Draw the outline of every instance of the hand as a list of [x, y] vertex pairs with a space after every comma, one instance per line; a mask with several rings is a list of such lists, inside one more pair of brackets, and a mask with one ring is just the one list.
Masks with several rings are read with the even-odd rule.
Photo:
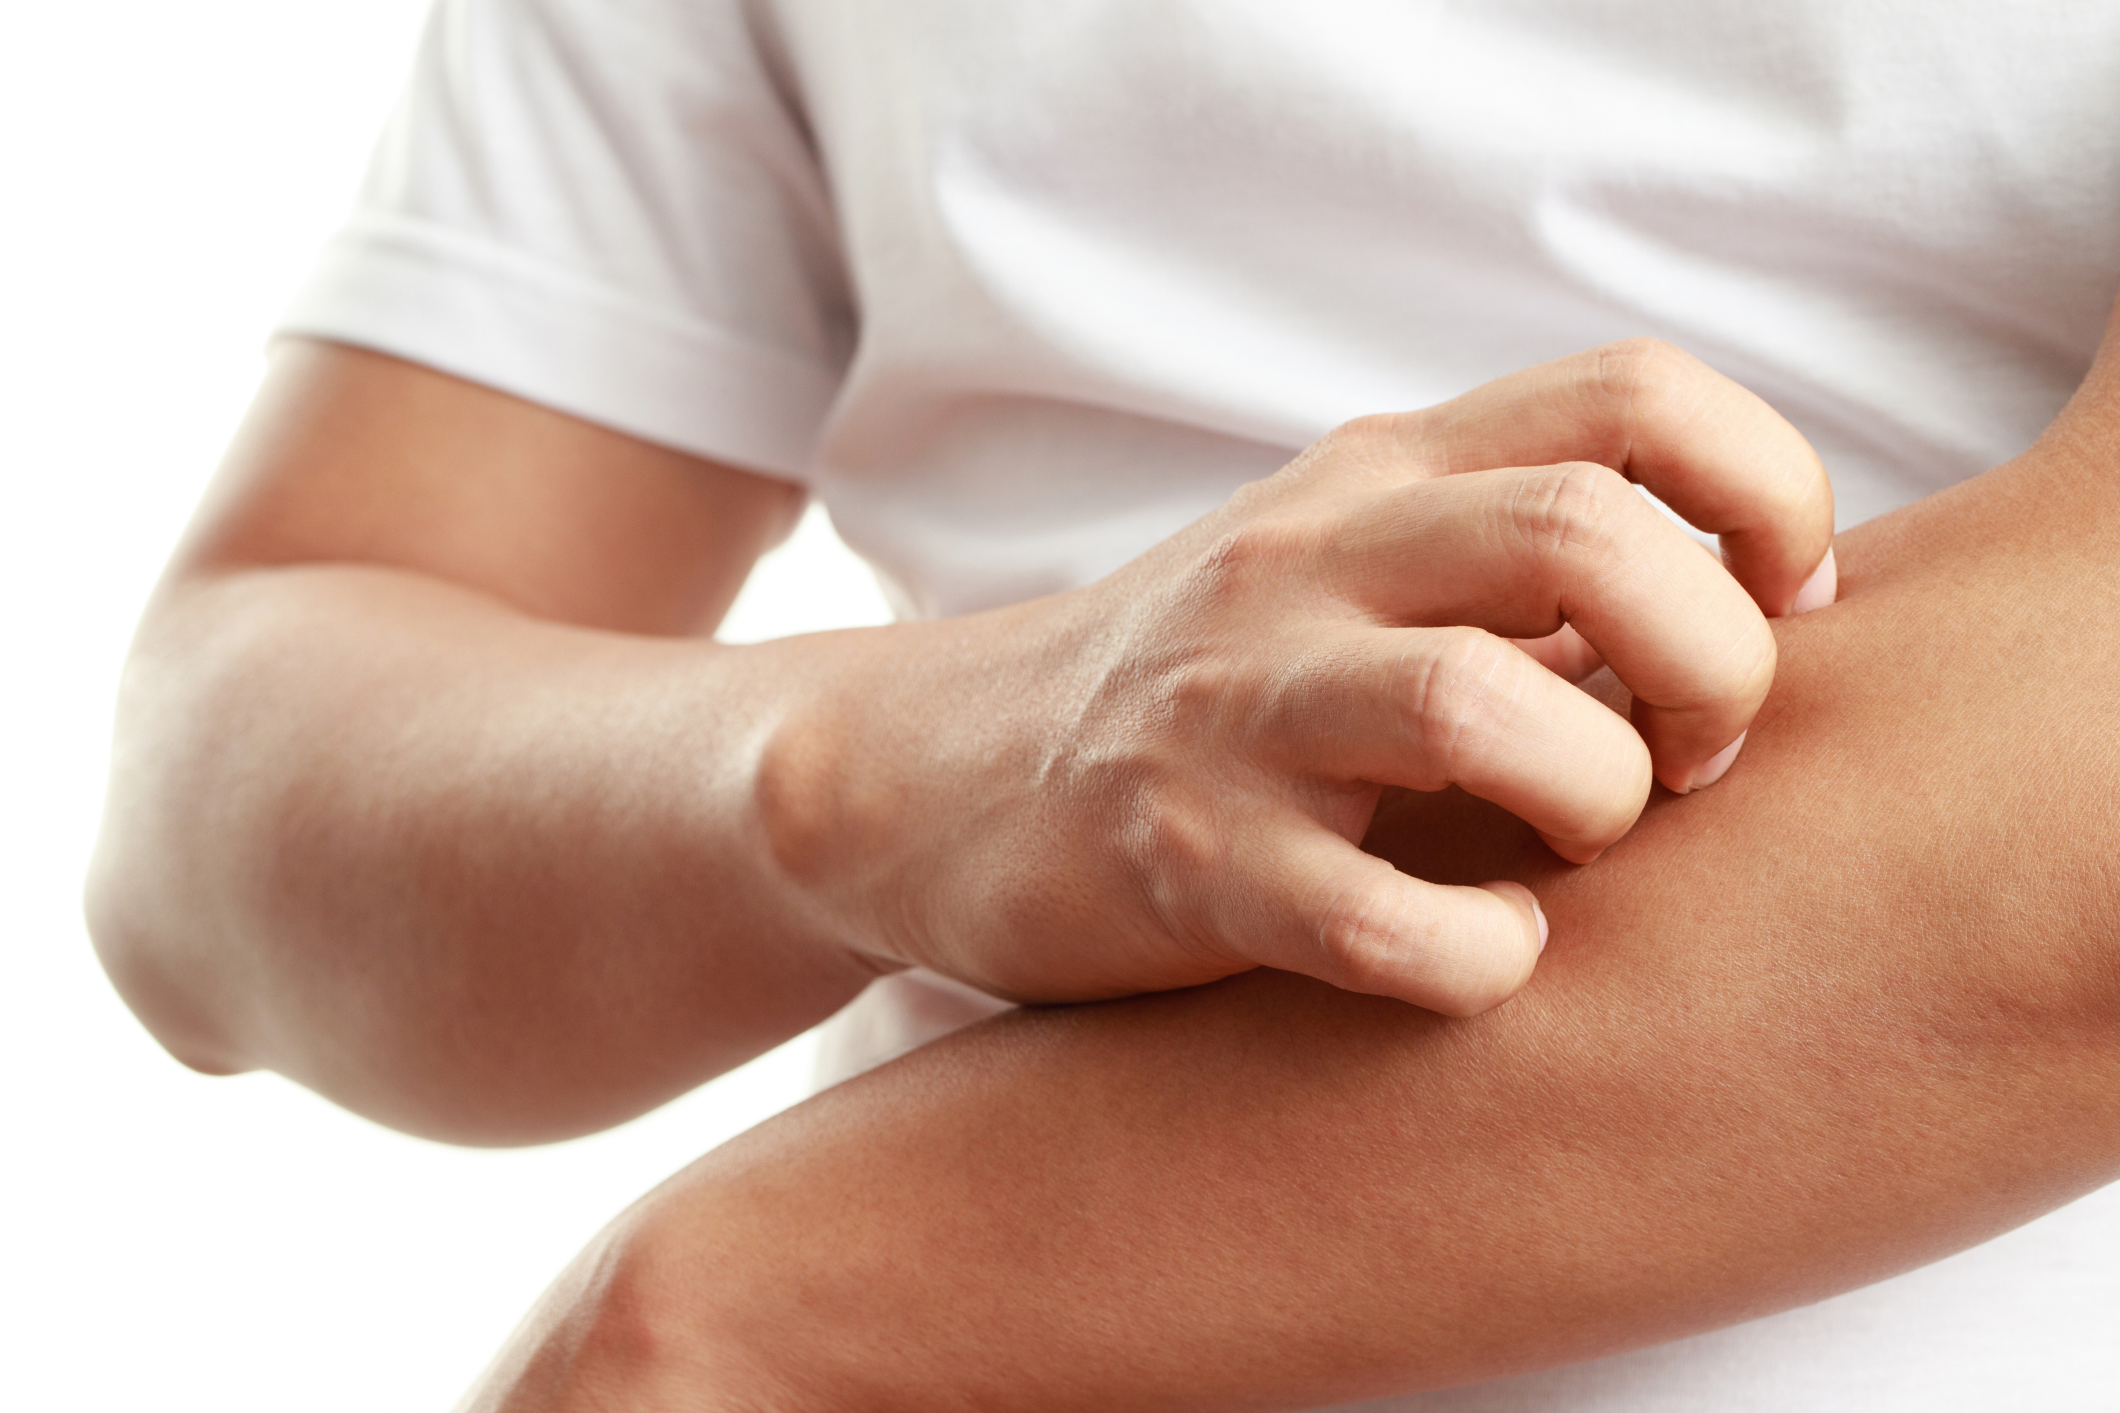
[[[1176, 994], [1001, 1016], [833, 1088], [708, 1155], [629, 1212], [560, 1280], [468, 1409], [705, 1407], [1318, 1408], [1603, 1357], [1823, 1299], [1962, 1249], [2120, 1177], [2120, 908], [2111, 857], [2120, 747], [2108, 725], [2119, 684], [2120, 357], [2109, 358], [2104, 412], [2083, 400], [2023, 459], [1842, 537], [1848, 595], [1834, 610], [1775, 625], [1783, 666], [1739, 773], [1700, 800], [1659, 799], [1596, 869], [1567, 869], [1519, 822], [1456, 791], [1400, 796], [1380, 810], [1368, 843], [1435, 878], [1517, 877], [1540, 889], [1566, 937], [1509, 1007], [1463, 1023], [1265, 972]], [[1696, 1377], [1743, 1367], [1743, 1344], [1699, 1351]], [[1543, 1406], [1537, 1384], [1487, 1402]]]
[[[1526, 981], [1543, 942], [1544, 920], [1520, 884], [1438, 887], [1359, 851], [1382, 785], [1432, 791], [1455, 784], [1524, 818], [1563, 858], [1586, 863], [1631, 828], [1655, 779], [1683, 794], [1725, 770], [1772, 681], [1776, 649], [1764, 616], [1832, 600], [1831, 493], [1817, 458], [1799, 435], [1755, 397], [1673, 348], [1638, 341], [1597, 350], [1506, 378], [1434, 410], [1352, 423], [1112, 577], [1074, 593], [864, 640], [851, 635], [834, 674], [781, 718], [763, 748], [757, 799], [775, 858], [810, 912], [850, 948], [885, 964], [921, 964], [1014, 998], [1072, 1000], [1194, 985], [1263, 964], [1459, 1015], [1494, 1007]], [[1610, 667], [1633, 694], [1632, 726], [1541, 663]], [[1635, 494], [1638, 480], [1698, 527], [1721, 533], [1727, 571]]]

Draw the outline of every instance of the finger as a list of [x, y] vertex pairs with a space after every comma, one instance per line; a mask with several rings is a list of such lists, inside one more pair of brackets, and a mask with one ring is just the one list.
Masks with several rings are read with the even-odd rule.
[[1828, 551], [1833, 527], [1833, 497], [1825, 471], [1806, 439], [1758, 396], [1675, 347], [1652, 339], [1633, 338], [1500, 378], [1448, 403], [1392, 420], [1400, 447], [1430, 475], [1588, 459], [1639, 482], [1695, 527], [1720, 535], [1726, 566], [1769, 617], [1786, 615]]
[[1524, 652], [1563, 680], [1578, 684], [1604, 665], [1601, 657], [1571, 625], [1564, 624], [1558, 632], [1539, 637], [1511, 640]]
[[1511, 882], [1468, 887], [1438, 885], [1410, 877], [1312, 821], [1295, 817], [1284, 828], [1263, 833], [1258, 852], [1235, 874], [1250, 883], [1215, 900], [1214, 924], [1225, 946], [1258, 964], [1309, 975], [1345, 990], [1387, 996], [1451, 1016], [1473, 1016], [1506, 1001], [1529, 979], [1543, 945], [1547, 926], [1529, 890]]
[[1592, 463], [1471, 473], [1396, 488], [1350, 510], [1340, 542], [1341, 589], [1382, 621], [1416, 625], [1469, 624], [1514, 638], [1548, 634], [1565, 622], [1575, 628], [1634, 695], [1633, 717], [1664, 785], [1680, 793], [1706, 782], [1700, 771], [1747, 729], [1771, 683], [1775, 661], [1774, 638], [1760, 610], [1724, 570], [1613, 473]]
[[1585, 863], [1626, 833], [1646, 803], [1651, 779], [1651, 756], [1637, 730], [1603, 704], [1544, 668], [1512, 643], [1474, 627], [1398, 630], [1363, 627], [1342, 630], [1288, 672], [1275, 699], [1272, 737], [1288, 752], [1285, 768], [1318, 777], [1434, 791], [1454, 784], [1530, 822], [1564, 858]]

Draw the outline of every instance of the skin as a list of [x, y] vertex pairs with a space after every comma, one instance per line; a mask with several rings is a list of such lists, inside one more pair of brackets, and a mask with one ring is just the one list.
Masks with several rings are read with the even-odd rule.
[[748, 821], [687, 807], [688, 797], [712, 798], [714, 718], [756, 705], [711, 671], [719, 651], [695, 639], [721, 617], [751, 562], [800, 508], [794, 488], [698, 462], [397, 361], [326, 346], [284, 350], [140, 628], [122, 692], [110, 803], [87, 895], [92, 936], [120, 992], [175, 1056], [210, 1073], [272, 1066], [358, 1111], [416, 1133], [474, 1143], [529, 1142], [597, 1129], [658, 1103], [798, 1032], [858, 993], [877, 968], [790, 925], [766, 946], [699, 947], [699, 919], [744, 909], [765, 870]]
[[555, 1287], [465, 1406], [469, 1409], [1283, 1409], [1448, 1385], [1600, 1355], [1776, 1311], [1887, 1276], [1987, 1238], [2120, 1176], [2120, 902], [2109, 841], [2120, 776], [2110, 705], [2120, 691], [2120, 334], [2112, 331], [2085, 387], [2034, 448], [2003, 468], [1841, 537], [1842, 601], [1777, 626], [1781, 675], [1737, 765], [1713, 792], [1653, 801], [1637, 828], [1588, 869], [1560, 863], [1520, 821], [1458, 792], [1393, 798], [1367, 843], [1431, 879], [1513, 877], [1540, 891], [1557, 939], [1523, 993], [1478, 1018], [1450, 1019], [1268, 970], [1192, 990], [1095, 1006], [1024, 1011], [973, 1028], [824, 1094], [709, 1155], [623, 1217]]
[[[798, 503], [791, 487], [644, 444], [405, 363], [328, 344], [286, 349], [144, 619], [123, 689], [111, 799], [88, 899], [93, 936], [118, 988], [175, 1055], [204, 1070], [272, 1067], [383, 1123], [463, 1143], [532, 1142], [602, 1128], [663, 1101], [829, 1016], [880, 972], [919, 962], [1013, 998], [1069, 1001], [1194, 985], [1269, 964], [1458, 1015], [1489, 1009], [1523, 985], [1547, 930], [1524, 886], [1503, 877], [1425, 881], [1359, 850], [1384, 786], [1464, 787], [1521, 814], [1569, 858], [1589, 860], [1632, 827], [1656, 779], [1683, 789], [1721, 771], [1768, 690], [1776, 651], [1764, 614], [1792, 607], [1828, 549], [1831, 497], [1810, 448], [1763, 403], [1674, 349], [1641, 341], [1530, 370], [1431, 411], [1354, 423], [1104, 582], [984, 615], [725, 648], [703, 637]], [[1602, 656], [1640, 694], [1630, 725], [1556, 676]], [[1643, 504], [1622, 471], [1725, 536], [1729, 573]]]
[[[1291, 1406], [1580, 1358], [1810, 1299], [1975, 1241], [2112, 1177], [2115, 985], [2103, 834], [2115, 763], [2098, 724], [2115, 683], [2104, 569], [2120, 539], [2108, 478], [2116, 434], [2110, 357], [2056, 428], [2021, 462], [1847, 540], [1848, 601], [1779, 629], [1784, 682], [1728, 779], [1697, 800], [1657, 802], [1592, 868], [1569, 872], [1523, 824], [1454, 792], [1330, 822], [1443, 890], [1507, 919], [1512, 883], [1545, 897], [1557, 944], [1514, 1004], [1464, 1022], [1269, 971], [1147, 1000], [1014, 1016], [843, 1089], [716, 1154], [621, 1223], [558, 1288], [477, 1396], [483, 1406], [1170, 1406]], [[795, 878], [773, 843], [820, 817], [756, 788], [765, 764], [816, 749], [791, 703], [873, 704], [884, 642], [963, 648], [954, 626], [738, 652], [694, 639], [791, 508], [790, 493], [361, 354], [317, 349], [285, 366], [147, 621], [128, 684], [110, 829], [90, 898], [99, 946], [123, 990], [174, 1051], [208, 1069], [270, 1064], [390, 1123], [476, 1141], [517, 1141], [611, 1123], [809, 1023], [913, 948], [845, 934], [851, 894]], [[1352, 463], [1393, 456], [1395, 486], [1454, 483], [1519, 458], [1421, 461], [1400, 440], [1436, 430], [1418, 420], [1357, 429]], [[1509, 637], [1554, 627], [1568, 576], [1544, 570], [1492, 620]], [[1631, 416], [1578, 419], [1562, 454], [1635, 466]], [[1702, 729], [1650, 765], [1667, 784], [1693, 781], [1723, 735]], [[1753, 594], [1790, 603], [1822, 540]], [[1080, 644], [1003, 614], [991, 643]], [[1712, 701], [1656, 703], [1726, 727], [1751, 718]], [[1258, 959], [1205, 949], [1202, 981]], [[1108, 933], [1075, 921], [1074, 954], [1095, 958]], [[1182, 564], [1229, 565], [1227, 532]]]

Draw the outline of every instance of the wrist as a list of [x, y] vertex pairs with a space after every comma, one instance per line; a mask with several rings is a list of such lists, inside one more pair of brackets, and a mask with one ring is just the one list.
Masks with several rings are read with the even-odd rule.
[[788, 909], [873, 971], [884, 972], [914, 965], [950, 966], [944, 954], [952, 912], [979, 891], [973, 860], [990, 848], [1003, 801], [1036, 804], [1039, 762], [1052, 734], [1050, 705], [1080, 613], [1052, 610], [1075, 595], [960, 618], [858, 630], [785, 644], [807, 660], [791, 677], [800, 685], [776, 705], [751, 757], [751, 800], [759, 849]]
[[924, 725], [906, 720], [900, 701], [904, 672], [920, 660], [917, 624], [836, 632], [773, 646], [802, 658], [788, 677], [792, 686], [769, 712], [750, 758], [752, 833], [784, 912], [804, 920], [805, 929], [870, 968], [891, 969], [904, 965], [865, 899], [875, 896], [890, 865], [891, 846], [907, 829], [903, 797], [912, 786], [902, 754], [917, 741]]

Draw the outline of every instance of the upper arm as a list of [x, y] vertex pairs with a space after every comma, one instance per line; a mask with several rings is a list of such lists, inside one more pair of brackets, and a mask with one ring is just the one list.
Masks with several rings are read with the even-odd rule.
[[784, 533], [803, 502], [801, 488], [640, 440], [416, 364], [343, 345], [296, 339], [279, 345], [263, 386], [171, 570], [170, 586], [249, 569], [328, 563], [379, 565], [412, 571], [492, 596], [531, 616], [609, 630], [669, 636], [709, 632], [723, 615], [758, 555]]

